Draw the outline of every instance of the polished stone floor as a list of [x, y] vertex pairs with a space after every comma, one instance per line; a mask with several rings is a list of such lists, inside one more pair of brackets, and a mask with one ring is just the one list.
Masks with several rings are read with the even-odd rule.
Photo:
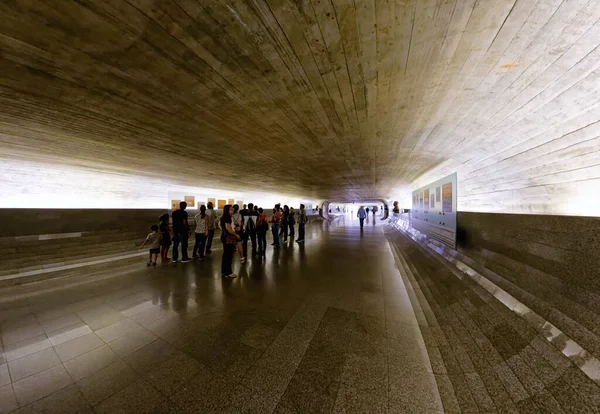
[[143, 258], [133, 266], [115, 262], [113, 267], [89, 277], [83, 267], [80, 275], [0, 291], [0, 325], [2, 340], [0, 351], [0, 412], [112, 413], [116, 412], [197, 413], [217, 412], [298, 413], [329, 412], [441, 412], [443, 408], [435, 377], [413, 307], [380, 221], [369, 220], [361, 233], [356, 220], [346, 215], [329, 222], [310, 222], [305, 245], [290, 243], [279, 250], [270, 250], [265, 261], [251, 260], [242, 266], [236, 255], [234, 269], [241, 277], [224, 281], [220, 276], [220, 250], [207, 261], [147, 268]]

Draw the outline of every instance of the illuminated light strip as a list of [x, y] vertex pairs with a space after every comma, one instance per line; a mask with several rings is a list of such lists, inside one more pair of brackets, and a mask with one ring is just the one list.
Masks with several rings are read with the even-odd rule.
[[[399, 220], [394, 223], [390, 223], [391, 226], [406, 234], [413, 240], [422, 246], [430, 249], [454, 265], [459, 270], [491, 294], [505, 306], [524, 320], [537, 331], [543, 334], [545, 338], [549, 342], [578, 367], [593, 381], [600, 386], [600, 360], [593, 355], [557, 327], [539, 315], [506, 291], [455, 257], [449, 254], [446, 250], [452, 250], [444, 246], [437, 246], [433, 240], [429, 243], [424, 241], [428, 237], [409, 226], [405, 223], [399, 224], [403, 220]], [[562, 342], [566, 343], [562, 349], [557, 345]], [[455, 251], [458, 256], [462, 253]]]

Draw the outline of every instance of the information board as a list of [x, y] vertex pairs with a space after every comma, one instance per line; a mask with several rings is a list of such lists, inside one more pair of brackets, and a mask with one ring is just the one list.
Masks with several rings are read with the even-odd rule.
[[456, 209], [457, 203], [457, 174], [455, 173], [421, 188], [412, 191], [412, 195], [413, 205], [410, 214], [410, 225], [418, 231], [438, 240], [451, 247], [456, 249], [457, 213]]

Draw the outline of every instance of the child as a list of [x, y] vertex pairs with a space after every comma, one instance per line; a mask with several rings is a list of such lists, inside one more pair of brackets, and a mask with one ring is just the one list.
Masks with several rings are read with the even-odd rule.
[[140, 247], [141, 250], [147, 243], [150, 244], [149, 255], [149, 259], [146, 266], [156, 266], [156, 261], [161, 250], [160, 242], [161, 240], [161, 235], [158, 231], [159, 229], [157, 225], [154, 225], [150, 227], [152, 231], [148, 236]]

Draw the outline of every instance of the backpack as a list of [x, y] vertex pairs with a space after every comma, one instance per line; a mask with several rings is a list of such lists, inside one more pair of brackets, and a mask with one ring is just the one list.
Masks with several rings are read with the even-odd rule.
[[254, 231], [256, 228], [256, 224], [254, 221], [252, 216], [250, 216], [248, 217], [247, 230], [252, 231]]
[[264, 230], [268, 230], [269, 226], [265, 215], [262, 215], [258, 217], [257, 223], [257, 227]]

